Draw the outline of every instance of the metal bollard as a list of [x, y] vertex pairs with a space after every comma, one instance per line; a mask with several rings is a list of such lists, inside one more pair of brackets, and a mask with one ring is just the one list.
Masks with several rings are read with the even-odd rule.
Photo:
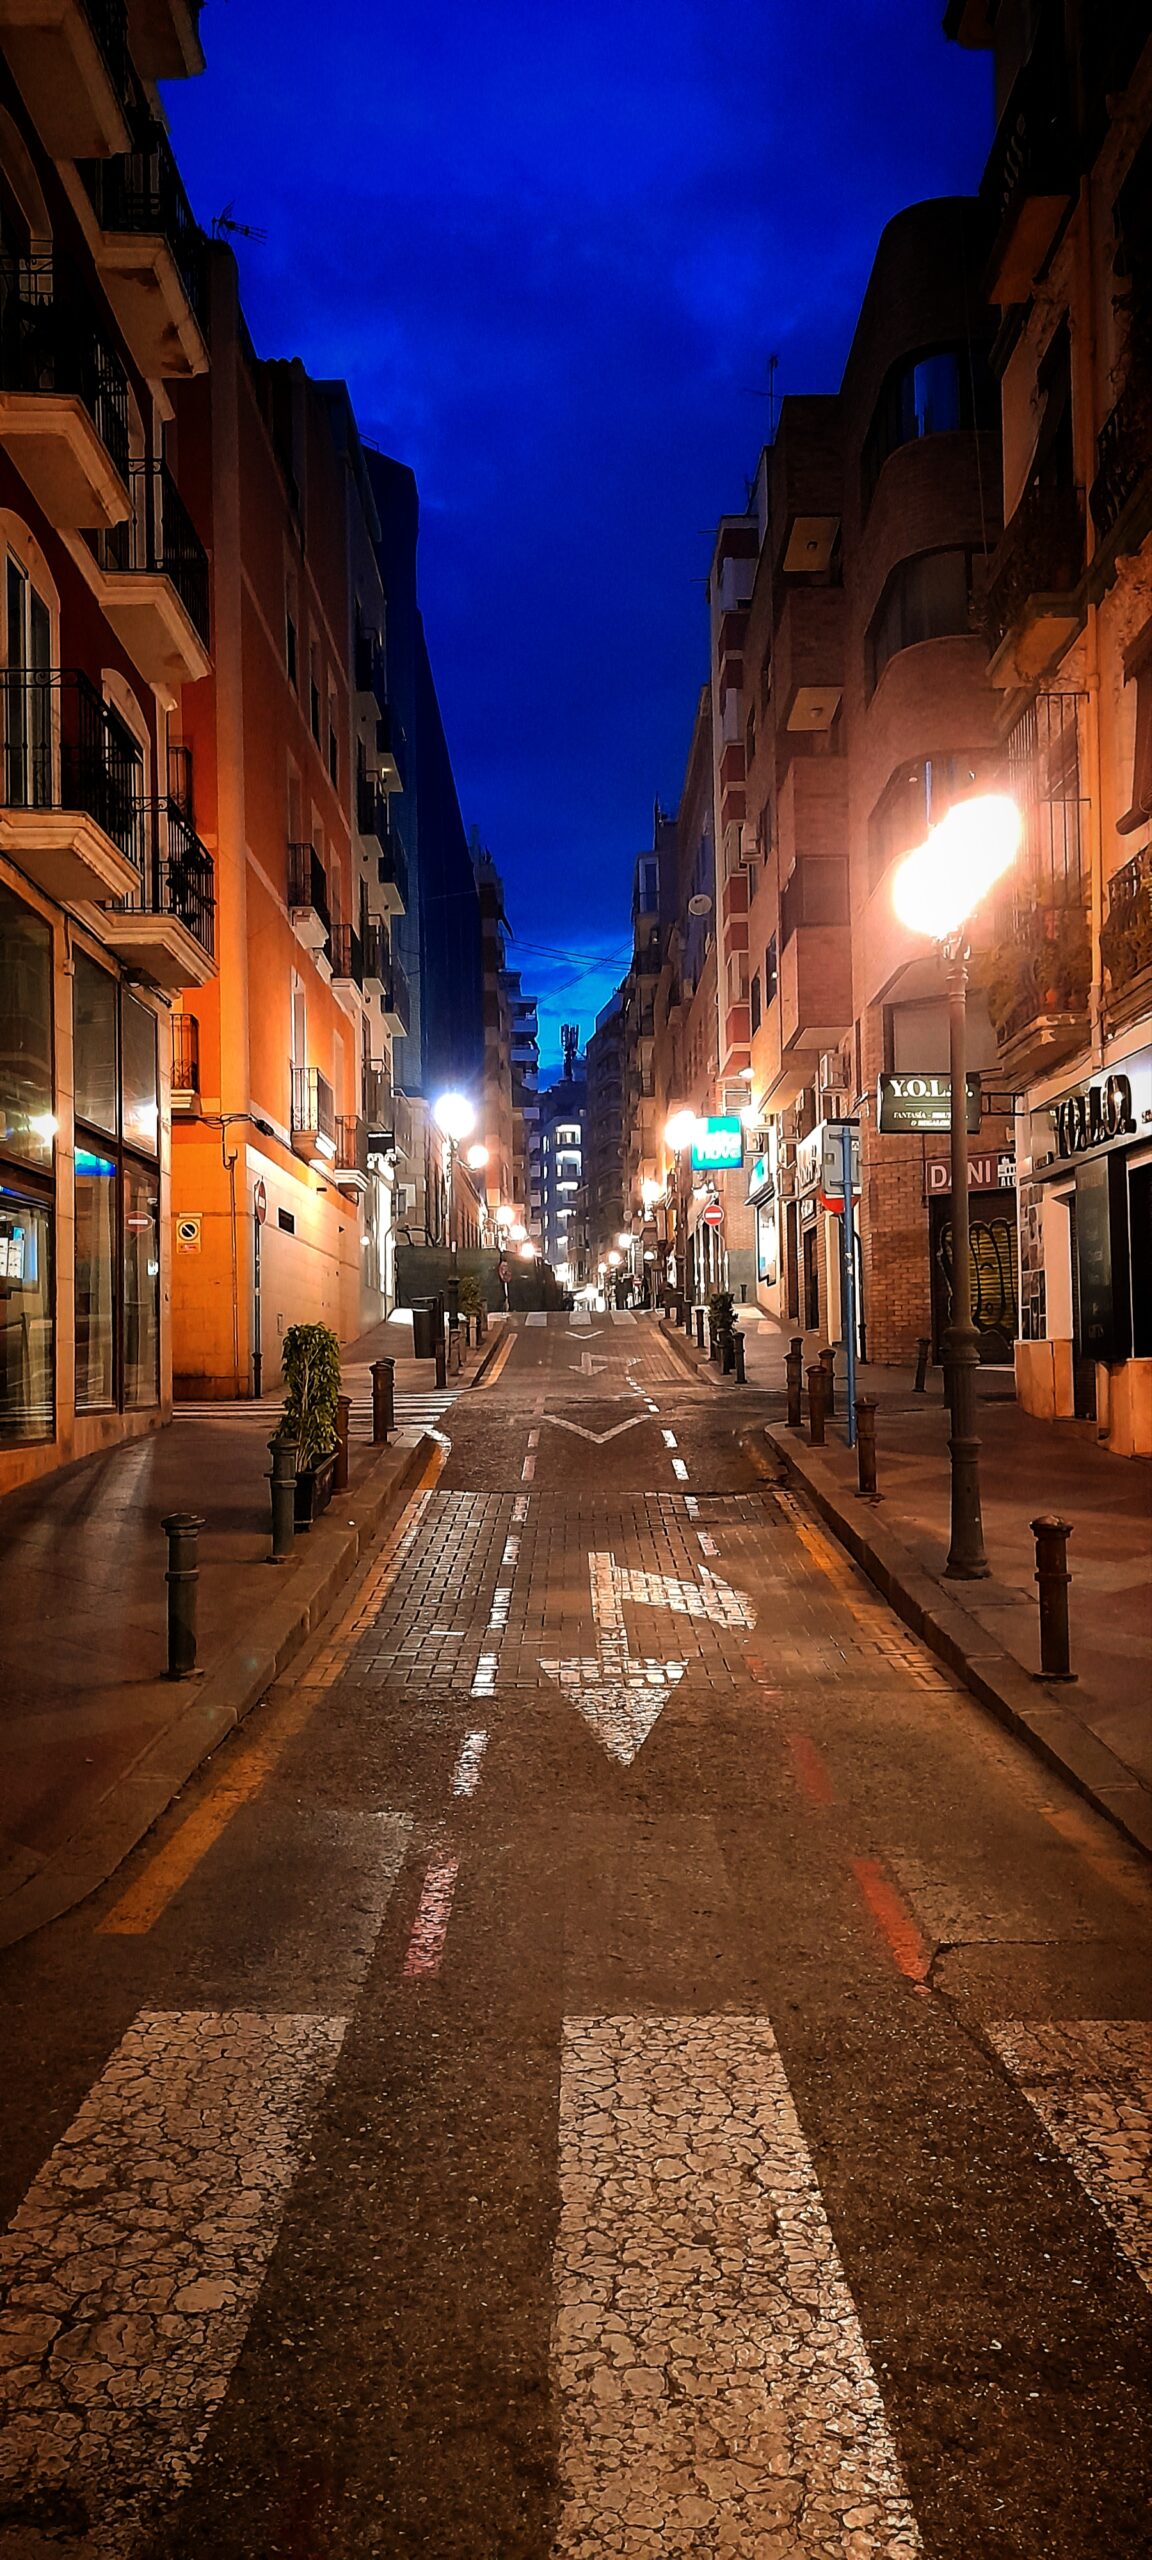
[[1041, 1679], [1072, 1682], [1078, 1676], [1071, 1670], [1068, 1590], [1071, 1578], [1067, 1566], [1067, 1542], [1072, 1532], [1071, 1526], [1054, 1516], [1042, 1515], [1029, 1523], [1036, 1541], [1036, 1579], [1039, 1597]]
[[722, 1338], [721, 1363], [722, 1374], [728, 1374], [735, 1366], [734, 1329], [730, 1326], [725, 1326]]
[[189, 1678], [195, 1674], [197, 1655], [197, 1589], [199, 1577], [198, 1536], [205, 1523], [201, 1515], [178, 1513], [165, 1517], [160, 1524], [168, 1540], [167, 1591], [167, 1676], [172, 1679]]
[[347, 1489], [349, 1477], [349, 1435], [352, 1398], [342, 1394], [337, 1400], [337, 1447], [332, 1482], [334, 1491], [342, 1491]]
[[434, 1349], [435, 1371], [435, 1385], [439, 1390], [446, 1386], [446, 1347], [443, 1335], [441, 1332]]
[[374, 1444], [387, 1444], [389, 1432], [395, 1428], [394, 1384], [395, 1359], [391, 1356], [385, 1356], [371, 1363], [372, 1395], [372, 1434]]
[[785, 1359], [785, 1370], [787, 1390], [787, 1424], [789, 1428], [799, 1430], [802, 1426], [803, 1348], [801, 1338], [794, 1338], [790, 1350]]
[[825, 1411], [827, 1417], [833, 1417], [836, 1409], [835, 1386], [835, 1347], [830, 1345], [820, 1349], [819, 1358], [824, 1370], [826, 1382]]
[[703, 1351], [705, 1346], [704, 1339], [704, 1329], [705, 1317], [703, 1307], [698, 1307], [695, 1311], [695, 1323], [696, 1343], [698, 1348]]
[[921, 1394], [926, 1393], [926, 1379], [931, 1347], [929, 1338], [922, 1338], [918, 1341], [916, 1367], [913, 1392]]
[[295, 1535], [295, 1495], [299, 1444], [295, 1441], [275, 1438], [268, 1444], [272, 1463], [267, 1475], [270, 1483], [272, 1539], [271, 1563], [286, 1561], [292, 1553]]
[[876, 1441], [876, 1421], [877, 1399], [862, 1396], [855, 1401], [858, 1468], [858, 1488], [861, 1495], [875, 1495], [877, 1488]]
[[709, 1315], [708, 1324], [708, 1357], [713, 1363], [718, 1365], [722, 1359], [723, 1338], [721, 1329], [717, 1327]]
[[733, 1337], [736, 1383], [746, 1384], [745, 1358], [746, 1360], [745, 1337], [742, 1331], [737, 1330]]
[[812, 1445], [823, 1445], [825, 1438], [825, 1417], [826, 1371], [819, 1361], [808, 1368], [807, 1376], [810, 1440]]

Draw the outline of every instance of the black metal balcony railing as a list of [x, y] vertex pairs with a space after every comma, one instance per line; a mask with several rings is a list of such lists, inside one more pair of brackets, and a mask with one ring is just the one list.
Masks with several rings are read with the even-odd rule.
[[408, 907], [408, 865], [405, 850], [395, 830], [390, 827], [385, 816], [378, 837], [380, 848], [377, 866], [377, 875], [381, 886], [394, 886], [406, 911]]
[[146, 911], [171, 915], [180, 921], [210, 958], [214, 956], [214, 870], [212, 859], [176, 801], [167, 798], [151, 805], [148, 815], [151, 852], [144, 871], [139, 903]]
[[325, 1151], [335, 1149], [336, 1119], [333, 1090], [329, 1082], [318, 1069], [293, 1063], [291, 1067], [291, 1124], [293, 1133], [313, 1137], [324, 1142]]
[[1081, 492], [1073, 487], [1047, 487], [1037, 482], [1030, 485], [1007, 525], [989, 563], [980, 613], [987, 644], [994, 651], [1021, 620], [1031, 599], [1043, 595], [1072, 596], [1079, 584], [1085, 565], [1084, 509]]
[[1114, 998], [1132, 981], [1152, 968], [1152, 847], [1146, 846], [1114, 874], [1107, 885], [1108, 908], [1101, 934], [1101, 958], [1107, 971]]
[[381, 704], [377, 687], [379, 711], [376, 733], [376, 744], [382, 767], [389, 770], [402, 788], [404, 771], [404, 733], [390, 705], [386, 701]]
[[1094, 524], [1101, 543], [1109, 537], [1138, 488], [1152, 480], [1152, 363], [1133, 364], [1124, 388], [1101, 428], [1097, 441], [1097, 472], [1090, 491], [1090, 505]]
[[398, 1021], [403, 1035], [409, 1032], [411, 1020], [411, 1005], [409, 983], [402, 965], [393, 953], [388, 960], [382, 979], [382, 1009]]
[[339, 1115], [336, 1124], [336, 1149], [335, 1164], [337, 1181], [346, 1173], [358, 1173], [366, 1179], [368, 1171], [368, 1132], [365, 1120], [358, 1115]]
[[166, 241], [194, 311], [199, 315], [204, 305], [204, 236], [194, 217], [168, 138], [160, 125], [149, 121], [142, 129], [136, 148], [127, 154], [77, 163], [78, 171], [104, 231], [159, 235]]
[[83, 0], [83, 12], [100, 48], [110, 79], [122, 103], [128, 100], [131, 84], [128, 43], [127, 15], [125, 0]]
[[381, 791], [377, 777], [373, 774], [360, 773], [357, 778], [356, 801], [357, 828], [361, 835], [374, 835], [379, 838], [388, 829], [387, 796]]
[[339, 924], [332, 929], [329, 940], [329, 951], [333, 977], [362, 987], [365, 973], [363, 947], [359, 933], [349, 925]]
[[125, 522], [91, 538], [98, 565], [107, 573], [132, 575], [157, 572], [169, 577], [201, 640], [208, 646], [210, 622], [208, 557], [167, 464], [163, 461], [133, 460], [128, 475], [133, 512]]
[[129, 475], [130, 421], [128, 381], [123, 366], [98, 332], [89, 313], [79, 301], [71, 303], [56, 288], [52, 255], [48, 253], [34, 257], [0, 259], [0, 388], [6, 391], [78, 396], [84, 404], [120, 477], [127, 484]]
[[382, 681], [382, 651], [379, 633], [359, 623], [355, 631], [354, 650], [354, 687], [357, 692], [377, 694]]
[[313, 910], [327, 930], [331, 927], [326, 873], [322, 862], [311, 842], [289, 843], [287, 903], [291, 909]]
[[979, 191], [996, 240], [1009, 235], [1027, 198], [1070, 195], [1077, 178], [1073, 119], [1062, 47], [1059, 41], [1038, 44], [1017, 80], [1001, 119]]
[[387, 972], [390, 954], [390, 944], [387, 926], [382, 919], [370, 917], [367, 921], [362, 943], [363, 969], [363, 982], [375, 981], [383, 985]]
[[196, 1017], [184, 1012], [175, 1012], [171, 1018], [172, 1049], [171, 1084], [173, 1093], [200, 1093], [199, 1023]]
[[138, 870], [142, 865], [145, 848], [140, 816], [143, 761], [120, 724], [113, 722], [95, 685], [79, 670], [9, 668], [0, 672], [3, 804], [10, 808], [80, 811], [94, 820]]

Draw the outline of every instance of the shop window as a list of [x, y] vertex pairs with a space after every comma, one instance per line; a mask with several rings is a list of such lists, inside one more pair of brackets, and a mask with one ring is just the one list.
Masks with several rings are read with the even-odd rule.
[[55, 1100], [52, 1064], [52, 938], [50, 926], [12, 893], [0, 885], [0, 1444], [51, 1438], [54, 1426], [54, 1331], [53, 1254]]
[[115, 1157], [81, 1144], [78, 1137], [75, 1158], [75, 1327], [76, 1411], [83, 1412], [112, 1409], [116, 1399], [115, 1352], [115, 1237], [117, 1222], [117, 1167]]
[[52, 947], [50, 926], [6, 889], [0, 886], [0, 1154], [47, 1172], [51, 1171], [55, 1130], [52, 1061]]
[[51, 1439], [54, 1426], [54, 1385], [52, 1249], [52, 1211], [49, 1202], [24, 1195], [6, 1181], [0, 1179], [0, 1444]]
[[938, 637], [964, 635], [970, 631], [970, 553], [961, 548], [918, 555], [900, 562], [890, 577], [866, 635], [866, 656], [869, 691], [873, 691], [890, 659], [906, 648]]
[[131, 1409], [156, 1405], [159, 1394], [159, 1194], [156, 1174], [126, 1159], [124, 1169], [123, 1260], [123, 1316], [124, 1404]]
[[157, 1057], [157, 1028], [154, 1014], [126, 993], [122, 1003], [122, 1063], [121, 1068], [122, 1128], [125, 1144], [155, 1155], [158, 1146], [159, 1112]]
[[76, 1118], [106, 1133], [118, 1132], [116, 1026], [116, 980], [84, 954], [76, 954], [74, 982], [74, 1077]]
[[75, 1290], [76, 1408], [79, 1412], [155, 1406], [159, 1398], [159, 1265], [158, 1180], [159, 1108], [156, 1022], [154, 1016], [98, 964], [79, 952], [74, 976], [74, 1042], [76, 1097], [75, 1192]]

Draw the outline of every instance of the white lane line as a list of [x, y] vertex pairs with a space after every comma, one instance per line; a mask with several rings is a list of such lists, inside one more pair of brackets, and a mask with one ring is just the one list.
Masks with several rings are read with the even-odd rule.
[[485, 1729], [470, 1731], [463, 1740], [452, 1777], [452, 1793], [457, 1798], [472, 1797], [478, 1787], [483, 1760], [489, 1737]]
[[527, 1521], [529, 1506], [529, 1497], [521, 1495], [514, 1499], [512, 1511], [512, 1520], [514, 1525], [522, 1525]]
[[610, 1310], [611, 1319], [614, 1325], [621, 1326], [636, 1326], [637, 1318], [633, 1312], [626, 1310]]
[[665, 1446], [672, 1451], [678, 1447], [678, 1441], [675, 1433], [665, 1427], [661, 1434]]
[[497, 1630], [502, 1631], [507, 1627], [510, 1600], [512, 1595], [510, 1585], [497, 1585], [492, 1596], [488, 1625], [489, 1631]]
[[689, 1470], [683, 1459], [674, 1456], [671, 1462], [673, 1474], [681, 1481], [687, 1481]]
[[584, 1328], [589, 1326], [591, 1322], [590, 1310], [585, 1309], [577, 1309], [570, 1313], [569, 1322], [571, 1328]]
[[1143, 2021], [1077, 2022], [1052, 2023], [992, 2022], [987, 2031], [1002, 2060], [1020, 2085], [1051, 2139], [1059, 2146], [1147, 2286], [1152, 2290], [1152, 2184], [1149, 2180], [1149, 2125], [1152, 2120], [1152, 2024]]
[[540, 1327], [546, 1325], [547, 1317], [546, 1311], [534, 1311], [527, 1314], [526, 1322], [529, 1327]]
[[699, 1506], [698, 1498], [692, 1496], [685, 1496], [685, 1509], [688, 1516], [693, 1519], [698, 1516]]
[[536, 1467], [536, 1456], [534, 1451], [530, 1451], [524, 1458], [521, 1471], [521, 1482], [530, 1483], [534, 1478]]
[[501, 1564], [502, 1570], [513, 1570], [518, 1562], [520, 1550], [520, 1541], [518, 1537], [511, 1535], [507, 1539], [502, 1553]]
[[720, 1551], [716, 1542], [709, 1533], [697, 1531], [697, 1538], [702, 1552], [707, 1556], [713, 1557], [718, 1556]]
[[527, 1434], [526, 1446], [530, 1451], [538, 1448], [540, 1439], [540, 1431], [538, 1427], [533, 1427]]
[[645, 1399], [645, 1409], [652, 1414], [656, 1414], [659, 1410], [658, 1404], [650, 1399]]
[[239, 2012], [142, 2013], [134, 2021], [33, 2183], [0, 2245], [0, 2288], [8, 2303], [0, 2324], [0, 2363], [12, 2412], [0, 2429], [0, 2508], [67, 2498], [93, 2519], [83, 2543], [92, 2560], [120, 2560], [186, 2483], [240, 2353], [303, 2142], [339, 2055], [346, 2019]]
[[437, 1857], [428, 1867], [403, 1967], [403, 1976], [409, 1979], [430, 1977], [438, 1973], [443, 1955], [460, 1862], [454, 1857]]
[[764, 2018], [621, 2016], [564, 2022], [560, 2103], [560, 2219], [555, 2250], [554, 2372], [560, 2409], [562, 2509], [554, 2560], [682, 2560], [706, 2552], [742, 2560], [776, 2551], [794, 2560], [830, 2553], [875, 2560], [916, 2560], [922, 2548], [872, 2368], [769, 2022]]
[[491, 1695], [495, 1688], [499, 1657], [495, 1650], [481, 1653], [471, 1687], [470, 1694], [474, 1697]]

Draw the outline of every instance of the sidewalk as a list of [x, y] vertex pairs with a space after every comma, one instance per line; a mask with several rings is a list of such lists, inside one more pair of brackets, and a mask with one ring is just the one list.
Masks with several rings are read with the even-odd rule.
[[[177, 1414], [168, 1429], [73, 1467], [0, 1500], [0, 1942], [8, 1945], [81, 1899], [110, 1874], [206, 1756], [264, 1694], [331, 1606], [365, 1549], [387, 1529], [433, 1454], [434, 1442], [421, 1428], [399, 1429], [389, 1448], [371, 1447], [368, 1361], [395, 1348], [398, 1328], [383, 1326], [346, 1348], [344, 1385], [354, 1398], [349, 1485], [279, 1569], [269, 1566], [268, 1442], [278, 1419], [282, 1397]], [[179, 1509], [200, 1513], [199, 1678], [174, 1684], [166, 1676], [166, 1543], [158, 1523]], [[433, 1381], [432, 1363], [397, 1358], [397, 1396], [426, 1397]], [[455, 1386], [468, 1385], [484, 1357], [473, 1352]]]
[[[830, 1525], [896, 1607], [999, 1715], [1025, 1736], [1143, 1846], [1152, 1848], [1152, 1462], [1116, 1458], [1098, 1444], [1092, 1423], [1045, 1424], [1020, 1410], [1008, 1370], [984, 1369], [977, 1374], [983, 1518], [990, 1577], [976, 1583], [948, 1581], [943, 1574], [949, 1535], [948, 1423], [939, 1368], [929, 1371], [926, 1395], [913, 1393], [913, 1370], [862, 1366], [857, 1391], [877, 1398], [878, 1500], [860, 1499], [855, 1454], [846, 1446], [842, 1357], [837, 1358], [838, 1411], [823, 1450], [811, 1450], [806, 1433], [787, 1430], [784, 1362], [790, 1338], [770, 1319], [745, 1324], [746, 1381], [763, 1394], [768, 1445], [804, 1485]], [[1073, 1524], [1068, 1550], [1074, 1684], [1040, 1683], [1032, 1517], [1053, 1512]], [[724, 1394], [733, 1386], [705, 1358], [702, 1368]], [[694, 1372], [701, 1357], [668, 1327]], [[805, 1364], [817, 1355], [819, 1339], [805, 1340]]]

